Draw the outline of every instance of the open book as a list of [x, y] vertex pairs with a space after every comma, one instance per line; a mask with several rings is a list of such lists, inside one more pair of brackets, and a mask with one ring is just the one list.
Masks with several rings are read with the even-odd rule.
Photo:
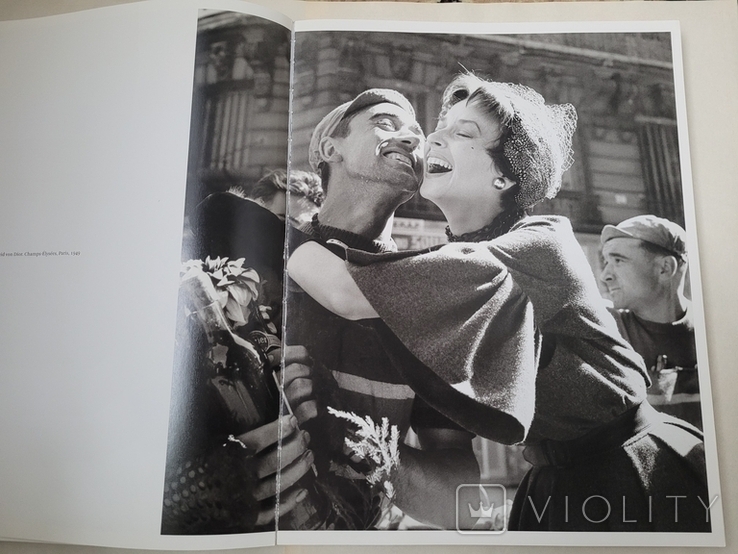
[[[721, 48], [735, 61], [736, 7], [731, 2], [570, 5], [454, 5], [263, 2], [146, 2], [38, 19], [0, 23], [1, 116], [0, 289], [2, 344], [0, 351], [0, 539], [169, 550], [317, 544], [662, 545], [721, 546], [725, 539], [699, 261], [692, 172], [707, 182], [720, 178], [710, 152], [727, 152], [725, 132], [696, 119], [702, 141], [690, 154], [686, 122], [701, 115], [689, 100], [735, 113], [735, 80], [700, 66], [707, 49]], [[407, 194], [382, 220], [360, 227], [366, 196], [344, 204], [338, 218], [318, 220], [331, 195], [326, 170], [340, 155], [313, 134], [343, 104], [332, 131], [368, 89], [381, 89], [358, 108], [390, 104], [390, 112], [371, 115], [384, 133], [410, 129], [402, 148], [358, 141], [347, 151], [363, 153], [347, 172], [375, 186], [372, 158], [392, 159], [420, 182], [424, 138], [441, 143], [450, 118], [442, 108], [443, 89], [461, 72], [532, 88], [551, 103], [572, 105], [578, 116], [572, 163], [559, 190], [512, 223], [512, 233], [570, 220], [585, 282], [598, 283], [605, 315], [607, 303], [627, 335], [624, 311], [602, 255], [603, 227], [652, 213], [687, 229], [682, 242], [666, 253], [685, 269], [690, 334], [679, 345], [691, 358], [644, 354], [642, 388], [655, 412], [679, 416], [693, 441], [677, 438], [671, 448], [704, 486], [675, 491], [646, 478], [636, 501], [618, 465], [611, 476], [624, 493], [616, 499], [596, 488], [552, 489], [548, 496], [517, 494], [555, 467], [571, 465], [569, 479], [586, 483], [591, 446], [602, 461], [626, 423], [602, 430], [585, 419], [597, 412], [633, 413], [645, 395], [611, 375], [628, 410], [586, 396], [600, 387], [551, 374], [571, 347], [563, 325], [531, 318], [527, 363], [501, 367], [499, 383], [478, 385], [527, 326], [497, 328], [455, 314], [453, 282], [487, 291], [486, 279], [474, 285], [473, 266], [445, 276], [423, 268], [424, 256], [455, 258], [442, 247], [454, 237], [442, 211], [422, 194]], [[379, 317], [352, 322], [321, 307], [285, 272], [288, 255], [308, 244], [322, 244], [351, 274]], [[525, 300], [558, 293], [547, 272], [539, 281], [547, 290], [524, 290], [527, 272], [492, 246]], [[629, 359], [639, 337], [608, 335], [607, 365], [617, 352]], [[642, 476], [662, 462], [645, 454], [633, 462]], [[449, 173], [453, 160], [435, 157], [431, 174]], [[315, 281], [331, 278], [330, 268], [315, 258]], [[510, 332], [497, 350], [486, 350], [488, 336]], [[449, 353], [444, 340], [466, 352], [457, 365]], [[477, 325], [479, 346], [462, 340]]]

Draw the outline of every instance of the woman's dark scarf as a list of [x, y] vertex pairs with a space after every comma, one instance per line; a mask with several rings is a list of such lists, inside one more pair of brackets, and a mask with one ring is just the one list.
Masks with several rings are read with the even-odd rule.
[[491, 223], [477, 230], [459, 235], [453, 234], [448, 225], [445, 230], [449, 242], [479, 242], [494, 239], [510, 231], [514, 224], [516, 223], [526, 215], [526, 211], [517, 207], [503, 212], [493, 219]]

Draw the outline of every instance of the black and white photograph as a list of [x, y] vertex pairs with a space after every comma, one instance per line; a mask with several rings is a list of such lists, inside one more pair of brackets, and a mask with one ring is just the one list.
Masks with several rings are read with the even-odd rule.
[[[275, 530], [280, 425], [284, 428], [283, 457], [290, 444], [290, 418], [279, 418], [279, 394], [275, 373], [281, 360], [282, 286], [286, 199], [288, 187], [286, 146], [288, 123], [290, 30], [260, 17], [230, 12], [202, 11], [198, 26], [182, 257], [182, 265], [167, 462], [162, 513], [162, 534], [232, 534]], [[303, 182], [294, 186], [307, 192], [312, 185], [318, 200], [317, 183]], [[301, 434], [294, 432], [291, 439], [302, 441]]]
[[305, 347], [312, 364], [286, 373], [285, 393], [315, 455], [317, 495], [327, 504], [322, 524], [301, 529], [362, 530], [453, 530], [458, 533], [504, 533], [540, 531], [671, 533], [711, 533], [711, 497], [702, 429], [707, 412], [699, 391], [708, 371], [697, 352], [692, 301], [689, 218], [685, 218], [680, 142], [686, 140], [678, 123], [676, 30], [515, 34], [439, 34], [362, 31], [297, 31], [295, 40], [290, 169], [319, 174], [325, 196], [320, 212], [289, 231], [286, 343]]
[[[463, 534], [494, 534], [529, 531], [710, 533], [712, 506], [702, 436], [703, 419], [684, 201], [673, 48], [675, 31], [518, 34], [449, 34], [328, 31], [296, 32], [290, 82], [290, 34], [274, 22], [235, 13], [203, 11], [199, 20], [183, 241], [183, 262], [162, 528], [163, 534], [224, 534], [263, 531], [445, 530]], [[290, 245], [286, 283], [283, 255], [286, 230]]]

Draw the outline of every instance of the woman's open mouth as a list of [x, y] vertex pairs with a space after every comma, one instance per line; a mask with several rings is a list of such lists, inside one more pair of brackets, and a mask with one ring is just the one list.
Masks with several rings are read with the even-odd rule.
[[429, 174], [437, 174], [449, 172], [453, 169], [451, 165], [447, 162], [439, 158], [435, 157], [429, 157], [426, 161], [426, 172]]

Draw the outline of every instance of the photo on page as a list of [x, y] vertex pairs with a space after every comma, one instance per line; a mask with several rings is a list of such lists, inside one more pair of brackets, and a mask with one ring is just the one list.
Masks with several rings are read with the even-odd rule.
[[279, 397], [275, 374], [280, 362], [283, 258], [285, 229], [290, 30], [260, 17], [229, 12], [202, 11], [198, 26], [182, 256], [182, 264], [167, 461], [162, 510], [162, 534], [230, 534], [274, 530], [280, 427], [287, 426], [286, 441], [290, 439], [290, 418], [279, 419]]
[[[492, 35], [478, 25], [466, 33], [378, 30], [369, 23], [325, 29], [318, 24], [301, 26], [295, 32], [290, 168], [319, 174], [325, 196], [320, 211], [308, 221], [290, 226], [285, 341], [308, 350], [312, 366], [296, 371], [290, 402], [310, 440], [317, 474], [311, 494], [324, 515], [297, 530], [437, 530], [421, 540], [455, 542], [485, 534], [504, 544], [592, 544], [603, 533], [615, 533], [607, 544], [617, 544], [624, 533], [638, 533], [650, 544], [670, 544], [670, 533], [690, 533], [690, 541], [718, 532], [709, 516], [719, 505], [716, 468], [707, 466], [704, 427], [713, 425], [705, 351], [703, 317], [693, 306], [697, 260], [690, 174], [684, 167], [686, 144], [679, 28], [670, 24], [562, 26], [531, 34], [524, 25]], [[376, 542], [378, 534], [336, 535], [335, 541]], [[297, 544], [306, 535], [283, 533], [296, 527], [280, 525], [279, 542]]]

